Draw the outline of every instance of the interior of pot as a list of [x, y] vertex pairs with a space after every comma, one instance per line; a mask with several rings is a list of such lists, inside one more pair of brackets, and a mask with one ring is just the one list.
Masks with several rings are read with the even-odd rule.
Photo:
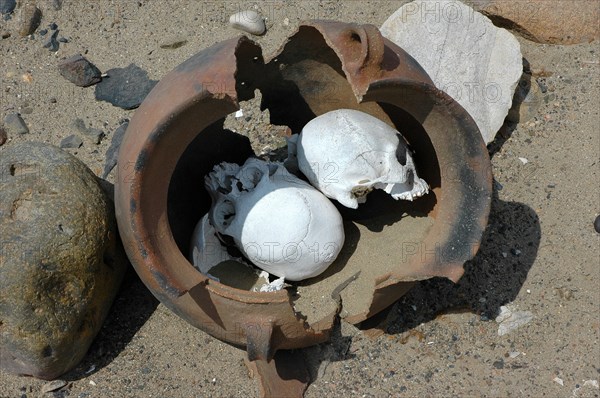
[[[252, 51], [240, 50], [237, 55], [238, 71], [236, 78], [238, 97], [243, 100], [250, 100], [257, 89], [261, 95], [261, 109], [268, 110], [271, 125], [288, 127], [292, 134], [299, 134], [304, 125], [313, 118], [329, 111], [339, 109], [354, 109], [369, 113], [397, 129], [405, 137], [414, 153], [413, 157], [420, 177], [427, 181], [431, 189], [429, 194], [412, 202], [402, 200], [396, 201], [381, 190], [370, 192], [365, 203], [355, 210], [346, 208], [333, 201], [343, 217], [346, 238], [341, 253], [333, 264], [320, 276], [293, 284], [289, 288], [296, 313], [310, 323], [317, 322], [338, 309], [341, 301], [342, 307], [340, 314], [364, 312], [371, 302], [378, 278], [394, 271], [422, 253], [419, 246], [434, 224], [440, 190], [440, 169], [434, 148], [422, 126], [408, 113], [393, 105], [374, 101], [359, 103], [335, 53], [326, 45], [305, 46], [297, 45], [294, 51], [282, 51], [281, 56], [266, 63]], [[195, 226], [211, 205], [211, 199], [204, 186], [204, 177], [219, 163], [225, 161], [241, 164], [249, 157], [257, 155], [247, 137], [226, 128], [226, 117], [199, 132], [179, 160], [170, 182], [168, 200], [168, 217], [173, 237], [182, 253], [189, 258], [190, 240]], [[323, 37], [315, 33], [311, 40], [323, 42]], [[234, 288], [245, 289], [249, 287], [229, 283]], [[262, 68], [258, 80], [255, 68]], [[293, 37], [286, 46], [294, 46]]]

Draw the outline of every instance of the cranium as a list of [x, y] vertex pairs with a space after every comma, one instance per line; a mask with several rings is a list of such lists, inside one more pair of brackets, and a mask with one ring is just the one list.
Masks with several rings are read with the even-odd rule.
[[359, 203], [364, 203], [368, 193], [374, 189], [382, 189], [396, 199], [412, 200], [428, 193], [428, 184], [418, 177], [412, 155], [400, 133], [382, 121], [368, 114], [355, 110], [341, 109], [326, 113], [317, 117], [306, 124], [299, 135], [292, 137], [288, 143], [289, 156], [287, 165], [293, 168], [294, 158], [300, 171], [307, 177], [310, 183], [330, 198], [335, 199], [345, 206], [351, 208], [357, 208]]
[[321, 273], [334, 261], [342, 247], [344, 240], [344, 232], [341, 216], [333, 204], [322, 194], [307, 183], [288, 173], [282, 164], [266, 162], [258, 159], [248, 159], [243, 166], [224, 162], [214, 168], [205, 179], [206, 186], [213, 200], [209, 215], [210, 222], [219, 234], [232, 237], [239, 250], [254, 264], [267, 272], [291, 281], [296, 281], [316, 276]]

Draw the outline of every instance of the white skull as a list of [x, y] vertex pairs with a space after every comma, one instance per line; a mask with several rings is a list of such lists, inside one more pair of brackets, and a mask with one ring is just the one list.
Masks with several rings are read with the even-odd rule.
[[290, 174], [280, 163], [270, 163], [257, 159], [248, 159], [242, 167], [231, 163], [221, 163], [205, 178], [206, 186], [213, 200], [209, 215], [211, 223], [220, 234], [232, 237], [239, 250], [255, 265], [270, 273], [291, 281], [297, 281], [316, 276], [323, 272], [335, 259], [341, 250], [344, 240], [343, 220], [334, 205], [323, 195], [307, 183]]
[[335, 199], [345, 206], [351, 208], [357, 208], [359, 203], [364, 203], [369, 192], [374, 189], [382, 189], [396, 199], [412, 200], [428, 193], [428, 184], [418, 176], [410, 151], [399, 132], [382, 121], [368, 114], [356, 110], [340, 109], [323, 114], [307, 123], [299, 136], [294, 136], [288, 143], [289, 156], [286, 166], [293, 168], [296, 160], [297, 166], [313, 185], [328, 197]]

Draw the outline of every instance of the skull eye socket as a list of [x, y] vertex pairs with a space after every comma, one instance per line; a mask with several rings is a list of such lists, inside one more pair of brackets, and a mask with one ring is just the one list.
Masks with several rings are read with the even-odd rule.
[[401, 166], [405, 166], [407, 161], [407, 158], [406, 153], [407, 149], [400, 146], [398, 146], [398, 148], [396, 150], [396, 157]]
[[256, 186], [258, 182], [259, 182], [263, 175], [262, 171], [261, 171], [257, 169], [253, 169], [251, 172], [250, 179], [254, 186]]
[[247, 169], [242, 169], [240, 173], [237, 177], [241, 183], [244, 190], [250, 190], [255, 188], [262, 178], [264, 174], [263, 171], [256, 167], [248, 167]]
[[401, 134], [396, 134], [397, 137], [399, 141], [399, 144], [396, 149], [396, 157], [401, 166], [405, 166], [407, 161], [407, 152], [409, 151], [407, 142]]
[[228, 200], [224, 200], [216, 207], [214, 212], [215, 222], [220, 225], [224, 228], [228, 227], [231, 223], [236, 213], [235, 208], [232, 202]]

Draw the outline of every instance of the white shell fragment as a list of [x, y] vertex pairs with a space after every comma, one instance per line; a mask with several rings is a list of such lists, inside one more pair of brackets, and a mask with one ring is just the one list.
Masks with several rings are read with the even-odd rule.
[[502, 336], [532, 321], [534, 317], [530, 311], [514, 311], [511, 306], [500, 306], [500, 314], [496, 317], [496, 321], [499, 325], [497, 335]]
[[250, 10], [244, 10], [230, 16], [229, 21], [230, 25], [234, 28], [254, 35], [261, 35], [265, 33], [266, 29], [265, 23], [261, 15], [254, 11]]
[[336, 200], [346, 207], [357, 208], [358, 204], [366, 202], [366, 195], [374, 189], [382, 189], [396, 199], [412, 200], [428, 193], [428, 184], [418, 176], [411, 153], [399, 132], [382, 121], [366, 113], [348, 109], [340, 109], [323, 114], [307, 123], [299, 136], [295, 136], [296, 142], [292, 139], [288, 144], [289, 155], [288, 162], [293, 165], [293, 159], [297, 157], [297, 166], [313, 185], [328, 197]]
[[340, 251], [344, 242], [343, 219], [333, 204], [322, 194], [307, 183], [288, 173], [282, 164], [266, 162], [258, 159], [248, 159], [243, 166], [224, 162], [219, 165], [205, 178], [206, 186], [214, 202], [209, 212], [210, 222], [220, 234], [232, 237], [239, 250], [255, 265], [271, 274], [292, 281], [297, 281], [316, 276], [323, 272], [335, 259]]
[[381, 28], [382, 35], [401, 47], [417, 61], [429, 75], [437, 87], [448, 94], [462, 106], [472, 117], [476, 123], [486, 144], [491, 142], [502, 125], [511, 107], [514, 93], [523, 71], [522, 56], [519, 43], [513, 35], [505, 29], [494, 26], [490, 19], [459, 1], [451, 0], [416, 0], [402, 6], [384, 22]]

